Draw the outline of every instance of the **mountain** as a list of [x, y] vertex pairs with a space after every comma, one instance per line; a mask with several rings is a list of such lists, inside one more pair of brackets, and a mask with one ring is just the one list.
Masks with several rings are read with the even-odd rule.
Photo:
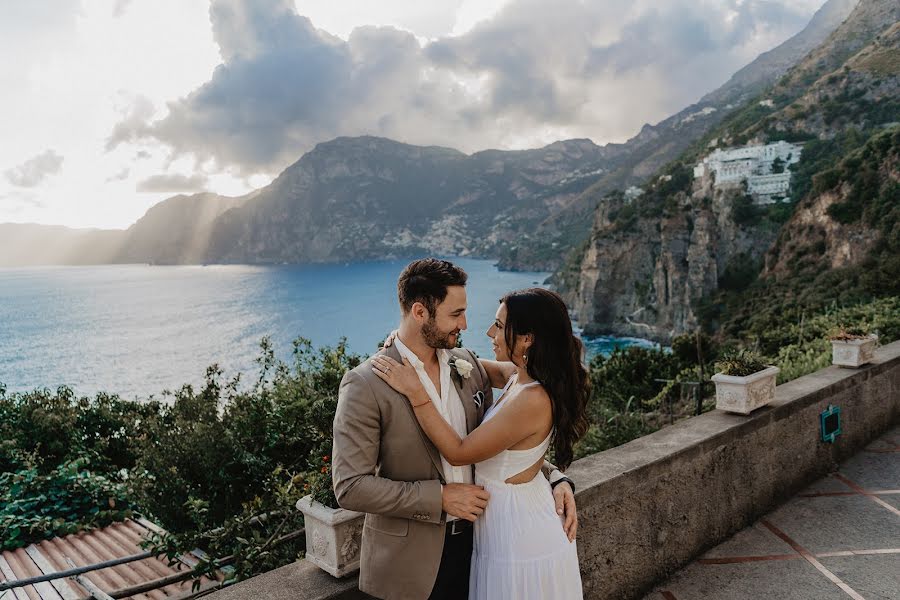
[[210, 238], [217, 218], [227, 211], [240, 206], [256, 196], [255, 192], [242, 197], [234, 198], [208, 193], [174, 196], [151, 207], [144, 216], [124, 232], [122, 248], [111, 257], [109, 262], [124, 263], [139, 263], [146, 262], [157, 264], [201, 263], [206, 261]]
[[[208, 193], [176, 196], [157, 204], [125, 232], [74, 232], [65, 228], [32, 228], [8, 224], [23, 251], [6, 255], [9, 263], [27, 259], [29, 264], [81, 264], [95, 262], [174, 264], [211, 262], [267, 264], [347, 261], [407, 256], [425, 252], [449, 255], [495, 256], [522, 239], [527, 240], [538, 224], [575, 198], [603, 172], [616, 166], [617, 148], [603, 148], [586, 139], [559, 141], [539, 149], [518, 151], [489, 150], [468, 155], [449, 148], [413, 146], [378, 137], [342, 137], [318, 145], [281, 173], [270, 185], [236, 199]], [[28, 249], [50, 245], [58, 250], [37, 252], [30, 260]], [[118, 244], [99, 243], [99, 237], [114, 237]]]
[[249, 201], [222, 214], [214, 222], [205, 262], [277, 263], [328, 262], [408, 256], [423, 252], [442, 254], [492, 256], [512, 241], [528, 235], [527, 231], [585, 188], [583, 181], [614, 164], [614, 154], [586, 140], [570, 140], [527, 151], [484, 151], [469, 156], [449, 148], [412, 146], [387, 139], [370, 137], [339, 138], [316, 146]]
[[752, 62], [735, 73], [725, 85], [703, 97], [698, 104], [708, 103], [717, 105], [738, 104], [767, 88], [775, 82], [809, 53], [820, 45], [846, 20], [860, 0], [830, 0], [821, 6], [804, 29], [775, 48], [762, 54]]
[[120, 230], [76, 229], [58, 226], [4, 223], [0, 225], [0, 267], [48, 265], [80, 265], [108, 263], [119, 250], [124, 242], [124, 232]]
[[143, 217], [126, 230], [75, 229], [59, 226], [5, 223], [0, 225], [0, 266], [67, 265], [87, 265], [117, 263], [148, 263], [161, 264], [198, 263], [204, 260], [213, 223], [224, 212], [253, 198], [255, 192], [244, 197], [231, 198], [208, 193], [174, 196], [151, 207]]
[[677, 157], [721, 122], [731, 111], [757, 96], [776, 82], [794, 65], [827, 39], [852, 11], [858, 0], [828, 0], [814, 15], [803, 30], [773, 49], [762, 54], [735, 74], [721, 87], [705, 95], [697, 102], [655, 125], [646, 124], [636, 136], [616, 147], [618, 168], [609, 168], [580, 196], [539, 225], [532, 238], [541, 242], [524, 245], [500, 255], [500, 266], [511, 269], [537, 267], [553, 271], [559, 268], [568, 250], [580, 245], [590, 234], [593, 212], [606, 194], [616, 189], [623, 190], [631, 186], [639, 186], [666, 164]]
[[[887, 250], [897, 247], [896, 205], [900, 204], [894, 143], [900, 112], [900, 5], [882, 0], [862, 0], [831, 35], [778, 81], [726, 117], [652, 178], [645, 193], [630, 203], [615, 194], [606, 198], [595, 213], [590, 238], [555, 277], [587, 331], [642, 336], [664, 341], [702, 326], [734, 336], [752, 331], [760, 340], [769, 324], [797, 317], [830, 299], [844, 302], [895, 292], [900, 269]], [[756, 207], [740, 189], [721, 189], [694, 179], [690, 168], [712, 148], [782, 140], [803, 143], [802, 158], [792, 171], [792, 203]], [[863, 265], [881, 275], [868, 277], [859, 272]], [[797, 264], [808, 265], [802, 273], [793, 269]]]
[[498, 258], [501, 268], [555, 270], [569, 253], [589, 237], [595, 209], [610, 191], [640, 184], [716, 127], [734, 107], [754, 96], [783, 76], [788, 67], [828, 36], [854, 3], [850, 0], [828, 0], [803, 31], [735, 74], [725, 85], [679, 113], [653, 126], [647, 125], [627, 143], [598, 146], [588, 139], [560, 141], [538, 149], [519, 151], [490, 150], [469, 155], [447, 148], [413, 146], [376, 137], [340, 138], [318, 145], [265, 187], [239, 199], [208, 194], [172, 197], [156, 206], [125, 232], [74, 232], [57, 229], [19, 229], [16, 253], [4, 253], [6, 263], [149, 262], [163, 264], [211, 262], [272, 263], [323, 262], [407, 256], [424, 252], [449, 255], [471, 255]]

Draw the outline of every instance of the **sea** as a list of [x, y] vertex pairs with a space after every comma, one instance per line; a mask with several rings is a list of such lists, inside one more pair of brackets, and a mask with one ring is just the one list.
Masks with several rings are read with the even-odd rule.
[[[243, 382], [256, 381], [261, 339], [269, 337], [278, 358], [289, 362], [293, 339], [303, 336], [317, 346], [333, 346], [343, 337], [352, 351], [368, 356], [398, 323], [399, 311], [396, 296], [396, 279], [408, 260], [319, 265], [250, 266], [234, 265], [182, 266], [125, 265], [0, 268], [0, 385], [11, 393], [66, 385], [82, 396], [105, 392], [136, 400], [159, 398], [185, 384], [201, 385], [209, 365], [217, 364], [228, 378], [240, 373]], [[500, 297], [510, 290], [544, 285], [549, 273], [500, 271], [490, 260], [452, 258], [468, 272], [468, 329], [462, 333], [463, 343], [481, 356], [492, 357], [490, 339], [484, 334], [492, 322]], [[608, 353], [614, 348], [633, 345], [654, 346], [649, 341], [632, 338], [584, 338], [589, 354]]]

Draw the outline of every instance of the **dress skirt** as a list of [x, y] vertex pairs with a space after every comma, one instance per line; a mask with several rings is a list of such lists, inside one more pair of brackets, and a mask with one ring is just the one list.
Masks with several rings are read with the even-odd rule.
[[505, 599], [528, 600], [582, 600], [582, 586], [578, 562], [576, 542], [569, 543], [562, 526], [563, 518], [556, 513], [550, 484], [540, 471], [531, 482], [523, 484], [508, 484], [479, 477], [476, 468], [476, 483], [484, 486], [491, 495], [485, 512], [475, 523], [474, 531], [475, 535], [470, 581], [469, 600], [496, 600]]

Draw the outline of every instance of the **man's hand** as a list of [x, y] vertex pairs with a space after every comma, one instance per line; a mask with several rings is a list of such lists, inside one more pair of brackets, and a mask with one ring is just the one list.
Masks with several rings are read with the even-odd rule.
[[466, 484], [447, 484], [442, 487], [442, 510], [450, 515], [473, 522], [482, 515], [489, 499], [490, 494], [482, 486]]
[[570, 542], [574, 541], [577, 533], [577, 516], [575, 499], [573, 490], [567, 481], [563, 481], [556, 485], [553, 491], [557, 514], [564, 517], [563, 528]]

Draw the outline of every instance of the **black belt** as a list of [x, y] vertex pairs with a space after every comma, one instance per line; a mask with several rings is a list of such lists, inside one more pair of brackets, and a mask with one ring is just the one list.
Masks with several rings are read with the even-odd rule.
[[473, 524], [472, 522], [464, 519], [457, 519], [446, 522], [446, 529], [447, 535], [458, 535], [463, 533], [472, 528]]

